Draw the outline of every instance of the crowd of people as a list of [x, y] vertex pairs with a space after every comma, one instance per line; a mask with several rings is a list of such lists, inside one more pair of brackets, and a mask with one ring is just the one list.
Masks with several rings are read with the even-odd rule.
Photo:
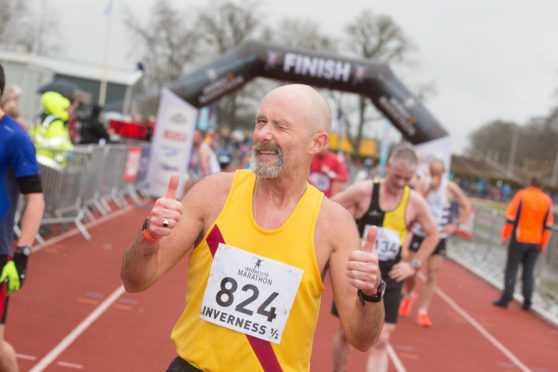
[[[428, 311], [445, 254], [447, 241], [468, 218], [471, 206], [460, 185], [449, 180], [443, 159], [430, 159], [427, 173], [416, 176], [420, 158], [410, 146], [400, 145], [392, 150], [382, 178], [375, 178], [370, 163], [360, 169], [365, 171], [352, 179], [345, 160], [327, 148], [332, 115], [327, 101], [312, 87], [294, 83], [271, 90], [260, 103], [250, 140], [237, 131], [227, 135], [195, 129], [188, 169], [193, 181], [181, 201], [176, 200], [179, 176], [171, 176], [166, 195], [156, 200], [148, 216], [125, 252], [120, 275], [127, 291], [146, 291], [185, 256], [189, 254], [188, 285], [185, 307], [172, 332], [177, 355], [166, 371], [221, 370], [223, 366], [235, 366], [234, 370], [309, 370], [312, 345], [326, 274], [330, 276], [334, 299], [331, 312], [339, 319], [339, 327], [332, 341], [333, 370], [345, 372], [352, 346], [369, 354], [366, 371], [388, 371], [387, 347], [400, 316], [409, 316], [414, 300], [421, 298], [415, 321], [421, 327], [433, 327]], [[17, 101], [21, 91], [4, 89], [5, 78], [0, 64], [0, 142], [0, 200], [2, 228], [0, 259], [2, 289], [0, 293], [0, 371], [18, 371], [14, 350], [3, 338], [9, 295], [20, 289], [26, 274], [26, 266], [44, 209], [38, 164], [62, 170], [73, 143], [67, 123], [78, 103], [56, 91], [41, 94], [44, 110], [39, 120], [28, 128], [18, 121]], [[528, 189], [515, 195], [507, 211], [508, 222], [502, 232], [502, 243], [511, 237], [504, 292], [494, 305], [506, 308], [512, 297], [518, 264], [523, 263], [524, 309], [530, 310], [533, 281], [531, 268], [548, 240], [553, 217], [552, 204], [533, 178]], [[111, 137], [102, 121], [102, 106], [92, 106], [91, 115], [80, 123], [80, 143], [108, 143]], [[26, 201], [21, 236], [13, 243], [14, 212], [20, 192]], [[420, 295], [416, 294], [415, 277], [424, 266], [428, 277]], [[256, 312], [239, 300], [238, 290], [251, 292]], [[452, 206], [458, 206], [458, 213], [452, 213]]]

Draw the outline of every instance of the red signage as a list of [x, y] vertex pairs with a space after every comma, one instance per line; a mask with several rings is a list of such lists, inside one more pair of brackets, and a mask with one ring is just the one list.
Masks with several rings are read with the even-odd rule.
[[114, 132], [118, 134], [122, 137], [137, 139], [142, 140], [147, 140], [147, 127], [143, 125], [133, 123], [125, 122], [114, 120], [110, 121], [110, 127]]
[[124, 176], [124, 181], [135, 181], [140, 167], [141, 153], [141, 147], [130, 147], [128, 150], [125, 167]]

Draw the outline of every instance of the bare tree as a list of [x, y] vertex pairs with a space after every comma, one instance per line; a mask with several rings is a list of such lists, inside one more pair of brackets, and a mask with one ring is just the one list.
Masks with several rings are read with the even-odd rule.
[[[365, 10], [351, 22], [346, 26], [345, 30], [347, 38], [344, 44], [347, 50], [356, 57], [372, 62], [392, 64], [403, 64], [408, 62], [410, 53], [415, 49], [413, 44], [391, 17], [384, 15], [377, 15], [368, 10]], [[373, 106], [367, 97], [359, 97], [356, 108], [348, 107], [345, 103], [344, 112], [357, 112], [356, 126], [351, 123], [348, 115], [344, 115], [345, 124], [347, 128], [356, 128], [356, 135], [351, 143], [356, 152], [358, 151], [363, 133], [366, 124], [380, 117], [378, 116], [372, 117], [367, 115], [367, 109]]]
[[17, 22], [18, 18], [27, 10], [26, 6], [23, 0], [0, 0], [0, 40], [2, 40], [2, 44], [10, 39], [14, 33], [9, 31], [11, 30]]
[[216, 54], [222, 54], [227, 52], [249, 38], [254, 37], [261, 27], [258, 2], [251, 0], [247, 1], [223, 0], [219, 0], [213, 2], [201, 11], [196, 22], [196, 28]]
[[269, 29], [265, 31], [264, 39], [286, 47], [290, 47], [310, 50], [314, 50], [328, 52], [336, 52], [338, 41], [322, 33], [320, 30], [319, 24], [310, 20], [305, 20], [293, 18], [286, 18], [279, 22], [278, 27], [274, 30]]
[[[263, 28], [259, 17], [259, 2], [251, 0], [247, 1], [220, 0], [213, 2], [201, 11], [196, 22], [196, 28], [200, 36], [200, 40], [207, 46], [208, 56], [212, 57], [226, 53], [233, 49], [243, 42], [253, 37], [257, 37]], [[229, 127], [231, 131], [251, 117], [248, 112], [252, 109], [258, 86], [253, 84], [221, 99], [219, 103], [220, 113], [220, 124]]]
[[57, 12], [47, 12], [42, 9], [36, 10], [29, 7], [29, 2], [25, 0], [0, 0], [0, 45], [8, 50], [35, 54], [40, 55], [52, 55], [59, 54], [61, 49], [58, 24], [55, 20], [54, 16]]
[[[495, 120], [484, 125], [469, 134], [469, 144], [465, 152], [472, 157], [477, 157], [493, 160], [500, 159], [504, 164], [510, 157], [510, 146], [514, 132], [522, 132], [522, 128], [516, 123], [499, 120]], [[498, 154], [496, 157], [494, 154]]]
[[125, 23], [133, 40], [131, 53], [138, 55], [144, 68], [145, 74], [145, 82], [158, 92], [163, 86], [182, 77], [188, 66], [196, 57], [197, 34], [187, 26], [193, 23], [185, 21], [186, 17], [170, 5], [168, 0], [158, 0], [154, 4], [147, 24], [142, 24], [128, 7], [126, 10]]

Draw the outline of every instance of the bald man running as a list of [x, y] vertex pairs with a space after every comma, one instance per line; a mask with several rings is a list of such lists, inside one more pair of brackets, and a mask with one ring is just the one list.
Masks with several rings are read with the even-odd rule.
[[[440, 236], [440, 240], [433, 253], [427, 260], [427, 280], [423, 288], [420, 303], [420, 307], [417, 314], [417, 323], [423, 327], [431, 327], [432, 323], [428, 314], [428, 309], [435, 289], [439, 271], [442, 265], [446, 249], [446, 239], [457, 231], [459, 222], [464, 223], [470, 212], [470, 204], [460, 187], [445, 176], [445, 168], [442, 160], [434, 159], [429, 163], [429, 174], [416, 184], [416, 190], [425, 197], [431, 212], [436, 222]], [[406, 279], [405, 286], [405, 294], [399, 310], [400, 316], [406, 316], [410, 313], [412, 303], [416, 296], [414, 291], [416, 276], [414, 275]], [[425, 236], [424, 231], [420, 223], [414, 226], [413, 233], [409, 248], [410, 259], [414, 258]], [[450, 200], [455, 200], [459, 206], [459, 216], [457, 221], [450, 221]]]
[[127, 291], [142, 291], [150, 287], [187, 254], [189, 254], [185, 310], [171, 333], [178, 355], [167, 371], [309, 371], [313, 337], [318, 317], [324, 277], [329, 269], [334, 295], [349, 342], [361, 350], [367, 350], [378, 338], [384, 319], [377, 254], [373, 250], [375, 229], [362, 249], [352, 216], [340, 205], [331, 201], [306, 181], [312, 157], [326, 147], [331, 121], [331, 112], [325, 99], [309, 86], [295, 84], [277, 88], [266, 95], [259, 108], [252, 137], [253, 141], [251, 170], [215, 174], [205, 177], [188, 192], [181, 203], [175, 200], [178, 178], [172, 176], [167, 195], [157, 201], [142, 229], [124, 254], [121, 275]]

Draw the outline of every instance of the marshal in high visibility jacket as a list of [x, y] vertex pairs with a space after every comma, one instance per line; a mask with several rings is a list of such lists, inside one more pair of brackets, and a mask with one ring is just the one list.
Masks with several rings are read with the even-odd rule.
[[506, 240], [513, 232], [513, 239], [520, 243], [539, 244], [542, 253], [550, 237], [551, 231], [550, 229], [553, 223], [553, 207], [552, 200], [540, 188], [530, 185], [530, 186], [517, 192], [507, 208], [506, 217], [506, 222], [502, 230], [501, 235], [502, 240]]
[[69, 100], [57, 92], [50, 91], [44, 93], [41, 97], [44, 111], [40, 118], [30, 129], [29, 133], [37, 149], [37, 162], [48, 167], [60, 170], [65, 168], [68, 152], [74, 149], [71, 142], [69, 132], [65, 123], [69, 118], [71, 103]]

